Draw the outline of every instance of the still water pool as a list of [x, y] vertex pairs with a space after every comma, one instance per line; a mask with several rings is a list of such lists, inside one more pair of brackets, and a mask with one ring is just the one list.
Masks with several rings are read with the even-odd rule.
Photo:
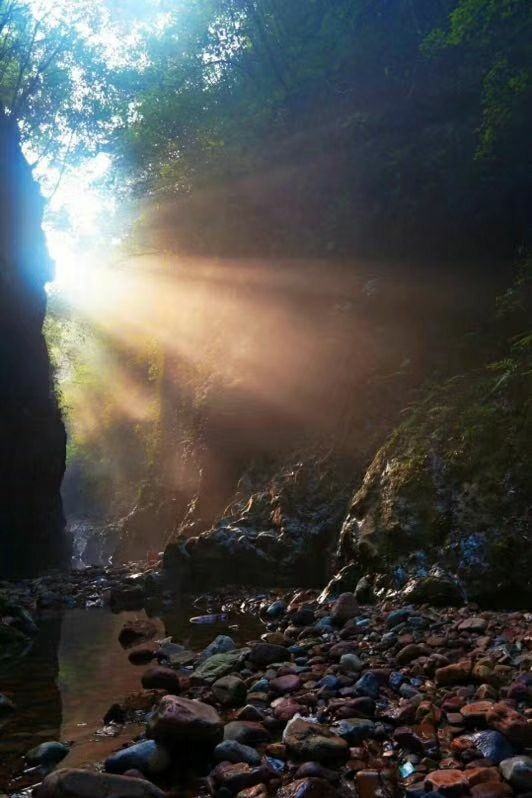
[[[114, 614], [104, 609], [74, 609], [46, 617], [39, 623], [39, 633], [29, 654], [8, 671], [0, 674], [0, 691], [8, 695], [16, 704], [18, 710], [0, 726], [0, 791], [17, 791], [35, 780], [35, 775], [24, 771], [23, 754], [43, 741], [58, 740], [72, 744], [71, 752], [61, 766], [74, 767], [101, 760], [142, 731], [142, 727], [126, 726], [118, 736], [109, 737], [103, 730], [103, 717], [112, 704], [141, 689], [141, 675], [146, 666], [133, 666], [128, 659], [128, 652], [118, 643], [118, 635], [126, 620], [147, 617], [144, 612], [125, 612]], [[255, 615], [231, 612], [224, 621], [199, 626], [190, 622], [190, 617], [200, 614], [199, 608], [185, 601], [161, 618], [151, 618], [159, 627], [159, 639], [168, 636], [194, 650], [202, 650], [217, 634], [230, 634], [238, 645], [257, 638], [265, 629]]]

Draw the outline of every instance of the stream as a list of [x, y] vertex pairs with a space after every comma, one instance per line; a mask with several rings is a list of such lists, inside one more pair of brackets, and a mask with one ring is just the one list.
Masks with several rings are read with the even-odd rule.
[[[0, 725], [0, 790], [18, 791], [35, 782], [35, 775], [24, 770], [23, 755], [34, 746], [49, 740], [58, 740], [72, 744], [71, 751], [61, 766], [75, 767], [100, 761], [144, 730], [144, 725], [127, 724], [123, 727], [104, 727], [103, 717], [112, 704], [141, 689], [141, 675], [146, 666], [134, 666], [128, 659], [128, 652], [118, 642], [119, 631], [127, 620], [147, 617], [144, 611], [112, 613], [109, 609], [72, 609], [46, 615], [39, 623], [39, 632], [28, 655], [2, 676], [2, 691], [16, 703], [17, 711]], [[184, 597], [168, 616], [150, 619], [160, 627], [158, 639], [168, 636], [194, 650], [201, 650], [219, 634], [230, 634], [237, 644], [259, 637], [264, 628], [257, 616], [232, 612], [225, 621], [204, 625], [190, 624], [190, 617], [198, 614], [198, 607], [192, 603], [192, 597]]]

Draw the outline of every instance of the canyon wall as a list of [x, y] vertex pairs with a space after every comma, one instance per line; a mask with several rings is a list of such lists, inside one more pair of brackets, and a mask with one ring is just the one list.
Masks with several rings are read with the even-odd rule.
[[21, 152], [16, 126], [7, 118], [0, 116], [0, 576], [31, 574], [67, 563], [69, 556], [60, 492], [65, 465], [66, 435], [53, 386], [51, 366], [42, 330], [46, 309], [45, 284], [53, 278], [53, 265], [48, 254], [42, 228], [43, 201], [30, 169]]

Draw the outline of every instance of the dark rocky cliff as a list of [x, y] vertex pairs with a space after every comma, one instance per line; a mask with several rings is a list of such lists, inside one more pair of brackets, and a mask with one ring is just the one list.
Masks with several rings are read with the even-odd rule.
[[46, 308], [45, 284], [53, 276], [53, 265], [48, 255], [42, 228], [43, 199], [21, 152], [15, 125], [0, 115], [0, 576], [8, 576], [36, 572], [68, 561], [68, 549], [60, 493], [60, 487], [65, 465], [66, 436], [53, 388], [50, 363], [42, 329]]

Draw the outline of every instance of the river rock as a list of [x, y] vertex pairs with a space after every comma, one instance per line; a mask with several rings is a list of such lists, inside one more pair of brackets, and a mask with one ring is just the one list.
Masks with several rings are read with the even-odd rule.
[[249, 658], [252, 663], [261, 667], [266, 667], [275, 663], [285, 661], [290, 659], [290, 653], [286, 647], [265, 642], [260, 642], [252, 645]]
[[339, 668], [344, 673], [357, 673], [362, 670], [364, 664], [360, 658], [353, 652], [349, 652], [344, 654], [340, 657]]
[[150, 737], [159, 742], [172, 744], [203, 745], [214, 746], [221, 741], [223, 734], [223, 724], [216, 710], [211, 706], [196, 700], [167, 695], [162, 700], [153, 713], [148, 723], [147, 730]]
[[332, 606], [330, 615], [336, 625], [342, 625], [347, 621], [355, 617], [359, 614], [359, 608], [357, 600], [354, 594], [350, 592], [345, 592], [338, 597]]
[[214, 655], [199, 664], [192, 674], [192, 678], [197, 681], [212, 683], [231, 672], [239, 669], [242, 661], [249, 649], [240, 649]]
[[119, 633], [119, 641], [124, 648], [137, 644], [151, 640], [157, 634], [158, 630], [156, 624], [148, 620], [134, 619], [126, 622]]
[[217, 701], [226, 706], [239, 706], [245, 703], [247, 695], [247, 688], [245, 682], [240, 678], [233, 674], [229, 674], [218, 679], [212, 686], [212, 691]]
[[271, 680], [269, 685], [272, 691], [281, 695], [297, 691], [301, 686], [301, 678], [296, 674], [285, 674], [285, 675], [277, 677]]
[[277, 600], [268, 606], [266, 610], [266, 614], [269, 619], [275, 620], [281, 617], [286, 612], [287, 606], [286, 602], [282, 600]]
[[210, 777], [219, 790], [228, 791], [230, 795], [235, 795], [242, 790], [258, 785], [272, 778], [274, 774], [270, 769], [263, 765], [257, 767], [253, 767], [243, 762], [239, 763], [221, 762], [214, 769], [211, 773]]
[[498, 765], [502, 760], [510, 758], [516, 753], [513, 747], [506, 738], [499, 731], [487, 730], [472, 734], [469, 738], [475, 747], [482, 755], [482, 756]]
[[437, 770], [429, 774], [425, 780], [425, 789], [429, 791], [435, 791], [448, 796], [460, 795], [469, 791], [469, 785], [465, 773], [460, 770], [450, 768], [445, 770]]
[[529, 720], [507, 705], [502, 703], [498, 703], [493, 705], [487, 713], [486, 717], [486, 721], [489, 727], [501, 732], [511, 743], [518, 746], [527, 747], [532, 746], [532, 720]]
[[417, 604], [422, 604], [426, 603], [431, 605], [440, 607], [455, 606], [461, 606], [464, 602], [464, 593], [458, 582], [450, 577], [445, 575], [429, 575], [425, 577], [411, 579], [403, 589], [402, 594], [408, 601]]
[[334, 734], [326, 726], [298, 717], [289, 721], [284, 731], [282, 739], [290, 753], [296, 758], [310, 761], [314, 761], [324, 764], [343, 761], [347, 759], [349, 750], [347, 742]]
[[225, 740], [216, 746], [214, 753], [214, 757], [215, 761], [220, 762], [225, 761], [233, 763], [239, 763], [243, 762], [252, 766], [256, 766], [260, 764], [261, 759], [260, 755], [254, 748], [240, 743], [235, 740]]
[[249, 721], [231, 721], [224, 726], [224, 740], [233, 740], [243, 744], [243, 745], [256, 746], [270, 741], [270, 734], [261, 723]]
[[503, 760], [500, 764], [500, 769], [504, 777], [511, 785], [515, 789], [519, 792], [527, 792], [532, 791], [532, 757], [528, 756], [517, 756]]
[[146, 775], [157, 775], [165, 772], [169, 767], [171, 763], [170, 755], [166, 749], [153, 740], [145, 740], [131, 746], [120, 750], [108, 757], [105, 761], [105, 770], [110, 773], [119, 774], [123, 774], [127, 771], [132, 769], [137, 770]]
[[232, 638], [226, 635], [219, 635], [203, 650], [201, 657], [206, 659], [214, 655], [221, 654], [233, 651], [237, 648], [236, 644]]
[[135, 665], [144, 665], [154, 660], [156, 655], [155, 646], [147, 644], [136, 647], [131, 650], [128, 656], [128, 660]]
[[365, 740], [373, 737], [375, 732], [375, 725], [372, 720], [359, 718], [349, 718], [336, 721], [331, 728], [332, 731], [347, 742], [351, 746], [358, 746]]
[[336, 798], [338, 794], [328, 781], [322, 778], [312, 777], [298, 779], [282, 787], [276, 794], [276, 798]]
[[165, 793], [147, 780], [111, 774], [79, 769], [60, 769], [47, 776], [41, 784], [34, 791], [35, 798], [165, 798]]
[[142, 676], [142, 686], [147, 689], [158, 689], [177, 694], [181, 693], [180, 679], [179, 675], [173, 669], [162, 666], [154, 666], [147, 669]]
[[46, 767], [53, 767], [63, 760], [68, 754], [70, 750], [68, 746], [59, 742], [52, 741], [45, 742], [33, 748], [25, 754], [25, 759], [31, 765], [38, 765]]

